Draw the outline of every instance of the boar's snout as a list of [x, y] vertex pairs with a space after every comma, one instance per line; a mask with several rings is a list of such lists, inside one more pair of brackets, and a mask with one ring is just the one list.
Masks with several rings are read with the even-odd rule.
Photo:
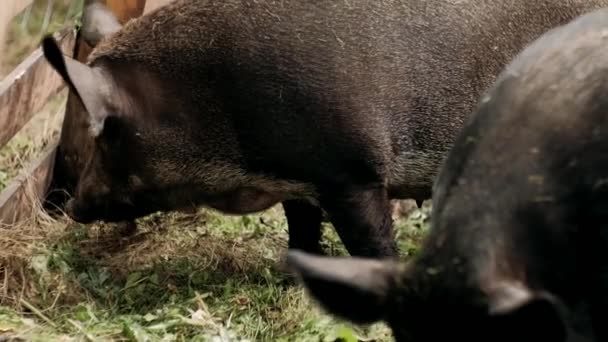
[[141, 215], [131, 203], [114, 199], [106, 199], [86, 200], [80, 197], [76, 197], [69, 200], [66, 205], [66, 212], [70, 218], [79, 223], [87, 224], [97, 220], [102, 220], [106, 222], [118, 222], [131, 220]]
[[79, 223], [85, 224], [90, 223], [95, 220], [89, 215], [86, 215], [86, 210], [83, 210], [82, 206], [79, 206], [77, 201], [72, 198], [66, 204], [66, 212], [71, 219]]
[[79, 223], [89, 223], [93, 220], [86, 220], [78, 209], [76, 205], [76, 200], [72, 199], [68, 200], [68, 201], [65, 206], [65, 210], [69, 217], [73, 220]]

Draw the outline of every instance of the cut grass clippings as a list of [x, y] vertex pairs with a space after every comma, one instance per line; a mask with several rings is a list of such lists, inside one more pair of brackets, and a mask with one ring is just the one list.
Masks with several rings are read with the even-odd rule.
[[[83, 226], [64, 219], [57, 221], [46, 219], [29, 226], [13, 227], [0, 231], [0, 279], [4, 279], [0, 292], [0, 338], [9, 336], [30, 339], [168, 341], [214, 340], [223, 341], [341, 341], [356, 340], [392, 341], [390, 332], [383, 323], [367, 327], [356, 327], [325, 314], [282, 269], [282, 259], [287, 247], [286, 222], [279, 206], [264, 213], [239, 217], [226, 216], [205, 209], [195, 214], [155, 214], [140, 220], [137, 233], [125, 238], [110, 225]], [[414, 251], [426, 229], [428, 207], [396, 222], [399, 244], [403, 254]], [[329, 224], [324, 233], [325, 248], [331, 254], [343, 254], [344, 250]]]

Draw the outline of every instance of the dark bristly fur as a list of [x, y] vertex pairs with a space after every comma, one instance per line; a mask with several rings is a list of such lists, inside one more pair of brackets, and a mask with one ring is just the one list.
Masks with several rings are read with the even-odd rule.
[[356, 321], [368, 322], [383, 319], [389, 322], [398, 340], [429, 341], [608, 341], [608, 230], [605, 226], [608, 219], [608, 7], [583, 16], [542, 36], [514, 59], [479, 103], [478, 108], [457, 139], [440, 171], [433, 196], [432, 228], [417, 258], [405, 266], [366, 260], [339, 260], [291, 252], [289, 260], [314, 295], [332, 312]]
[[[262, 210], [283, 201], [290, 224], [290, 247], [317, 252], [322, 207], [327, 211], [351, 255], [395, 256], [389, 198], [429, 198], [436, 170], [479, 95], [484, 91], [511, 57], [541, 33], [603, 3], [598, 0], [438, 0], [434, 1], [388, 0], [377, 1], [291, 0], [179, 0], [127, 25], [123, 29], [101, 41], [90, 57], [90, 72], [74, 66], [81, 80], [94, 76], [96, 85], [83, 85], [96, 141], [95, 149], [83, 173], [74, 198], [66, 208], [74, 219], [84, 222], [100, 219], [111, 221], [132, 219], [157, 210], [171, 210], [204, 204], [228, 213], [241, 214]], [[112, 29], [88, 29], [84, 32], [106, 32]], [[93, 96], [97, 84], [100, 96]]]

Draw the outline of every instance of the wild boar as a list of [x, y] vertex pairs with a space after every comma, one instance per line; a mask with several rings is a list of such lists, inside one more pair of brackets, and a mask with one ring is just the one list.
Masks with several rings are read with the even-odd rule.
[[293, 251], [288, 257], [289, 264], [300, 275], [312, 294], [332, 312], [357, 322], [388, 321], [398, 341], [608, 341], [608, 229], [604, 227], [608, 210], [608, 8], [581, 16], [564, 26], [549, 31], [523, 51], [501, 74], [495, 84], [480, 100], [476, 112], [466, 124], [441, 168], [434, 191], [432, 226], [418, 255], [408, 262], [319, 257]]
[[282, 202], [289, 225], [289, 247], [319, 253], [321, 208], [326, 211], [350, 254], [364, 256], [396, 256], [390, 206], [390, 198], [428, 199], [437, 169], [468, 114], [473, 110], [477, 97], [487, 88], [507, 62], [526, 44], [550, 28], [608, 2], [597, 0], [514, 0], [438, 1], [408, 0], [361, 1], [239, 0], [208, 1], [179, 0], [121, 27], [98, 5], [86, 15], [105, 17], [90, 23], [108, 24], [109, 28], [85, 28], [94, 44], [99, 42], [85, 65], [62, 55], [51, 37], [42, 41], [46, 58], [80, 97], [90, 116], [90, 129], [96, 144], [66, 211], [79, 222], [130, 220], [153, 212], [205, 205], [229, 214], [251, 214]]

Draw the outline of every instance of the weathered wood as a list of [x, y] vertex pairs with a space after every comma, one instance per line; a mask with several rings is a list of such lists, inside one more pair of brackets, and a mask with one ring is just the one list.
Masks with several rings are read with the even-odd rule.
[[[59, 139], [56, 136], [46, 147], [39, 157], [30, 162], [27, 167], [21, 170], [18, 174], [0, 194], [0, 226], [8, 226], [13, 225], [27, 219], [35, 217], [42, 204], [52, 179], [52, 174], [54, 167], [56, 153]], [[57, 115], [66, 110], [64, 106], [56, 111]]]
[[[10, 225], [29, 217], [34, 211], [40, 199], [46, 197], [51, 184], [58, 185], [57, 178], [65, 180], [66, 175], [74, 180], [82, 170], [84, 157], [90, 149], [91, 139], [87, 133], [86, 114], [80, 100], [70, 91], [66, 108], [66, 113], [59, 141], [52, 143], [46, 150], [42, 157], [33, 162], [31, 166], [14, 179], [0, 195], [0, 224]], [[7, 78], [11, 82], [0, 86], [0, 127], [5, 127], [0, 133], [0, 146], [4, 145], [31, 117], [30, 113], [39, 109], [49, 98], [64, 86], [63, 81], [44, 59], [39, 48]], [[146, 0], [105, 0], [108, 6], [123, 23], [142, 14]], [[75, 42], [74, 30], [69, 31], [56, 38], [61, 41], [63, 52], [74, 57], [84, 62], [91, 50], [79, 36]], [[13, 95], [13, 101], [8, 102]], [[13, 115], [25, 113], [28, 115]], [[58, 172], [60, 177], [54, 177]], [[31, 87], [34, 83], [38, 87]], [[75, 166], [74, 170], [69, 168]]]
[[171, 2], [175, 0], [147, 0], [145, 5], [144, 14], [146, 14], [154, 10]]
[[[88, 132], [88, 115], [78, 97], [69, 92], [59, 145], [54, 166], [53, 179], [47, 201], [48, 208], [62, 207], [67, 199], [72, 195], [84, 166], [87, 156], [91, 153], [93, 141]], [[145, 0], [106, 0], [105, 3], [123, 23], [142, 14], [145, 4]], [[91, 49], [79, 35], [73, 57], [82, 62], [86, 61]]]
[[4, 45], [5, 47], [6, 37], [10, 23], [14, 17], [30, 5], [34, 0], [2, 0], [0, 3], [0, 66], [2, 65], [5, 52]]
[[[0, 83], [0, 147], [5, 145], [33, 116], [48, 100], [52, 96], [64, 87], [64, 82], [60, 77], [45, 60], [41, 48], [38, 48]], [[64, 52], [69, 52], [74, 48], [75, 35], [73, 29], [67, 29], [56, 35]]]
[[21, 172], [0, 194], [0, 225], [12, 225], [20, 221], [31, 217], [40, 204], [40, 199], [44, 197], [50, 183], [56, 149], [58, 143], [56, 139], [49, 146], [42, 155], [37, 159], [26, 169]]

